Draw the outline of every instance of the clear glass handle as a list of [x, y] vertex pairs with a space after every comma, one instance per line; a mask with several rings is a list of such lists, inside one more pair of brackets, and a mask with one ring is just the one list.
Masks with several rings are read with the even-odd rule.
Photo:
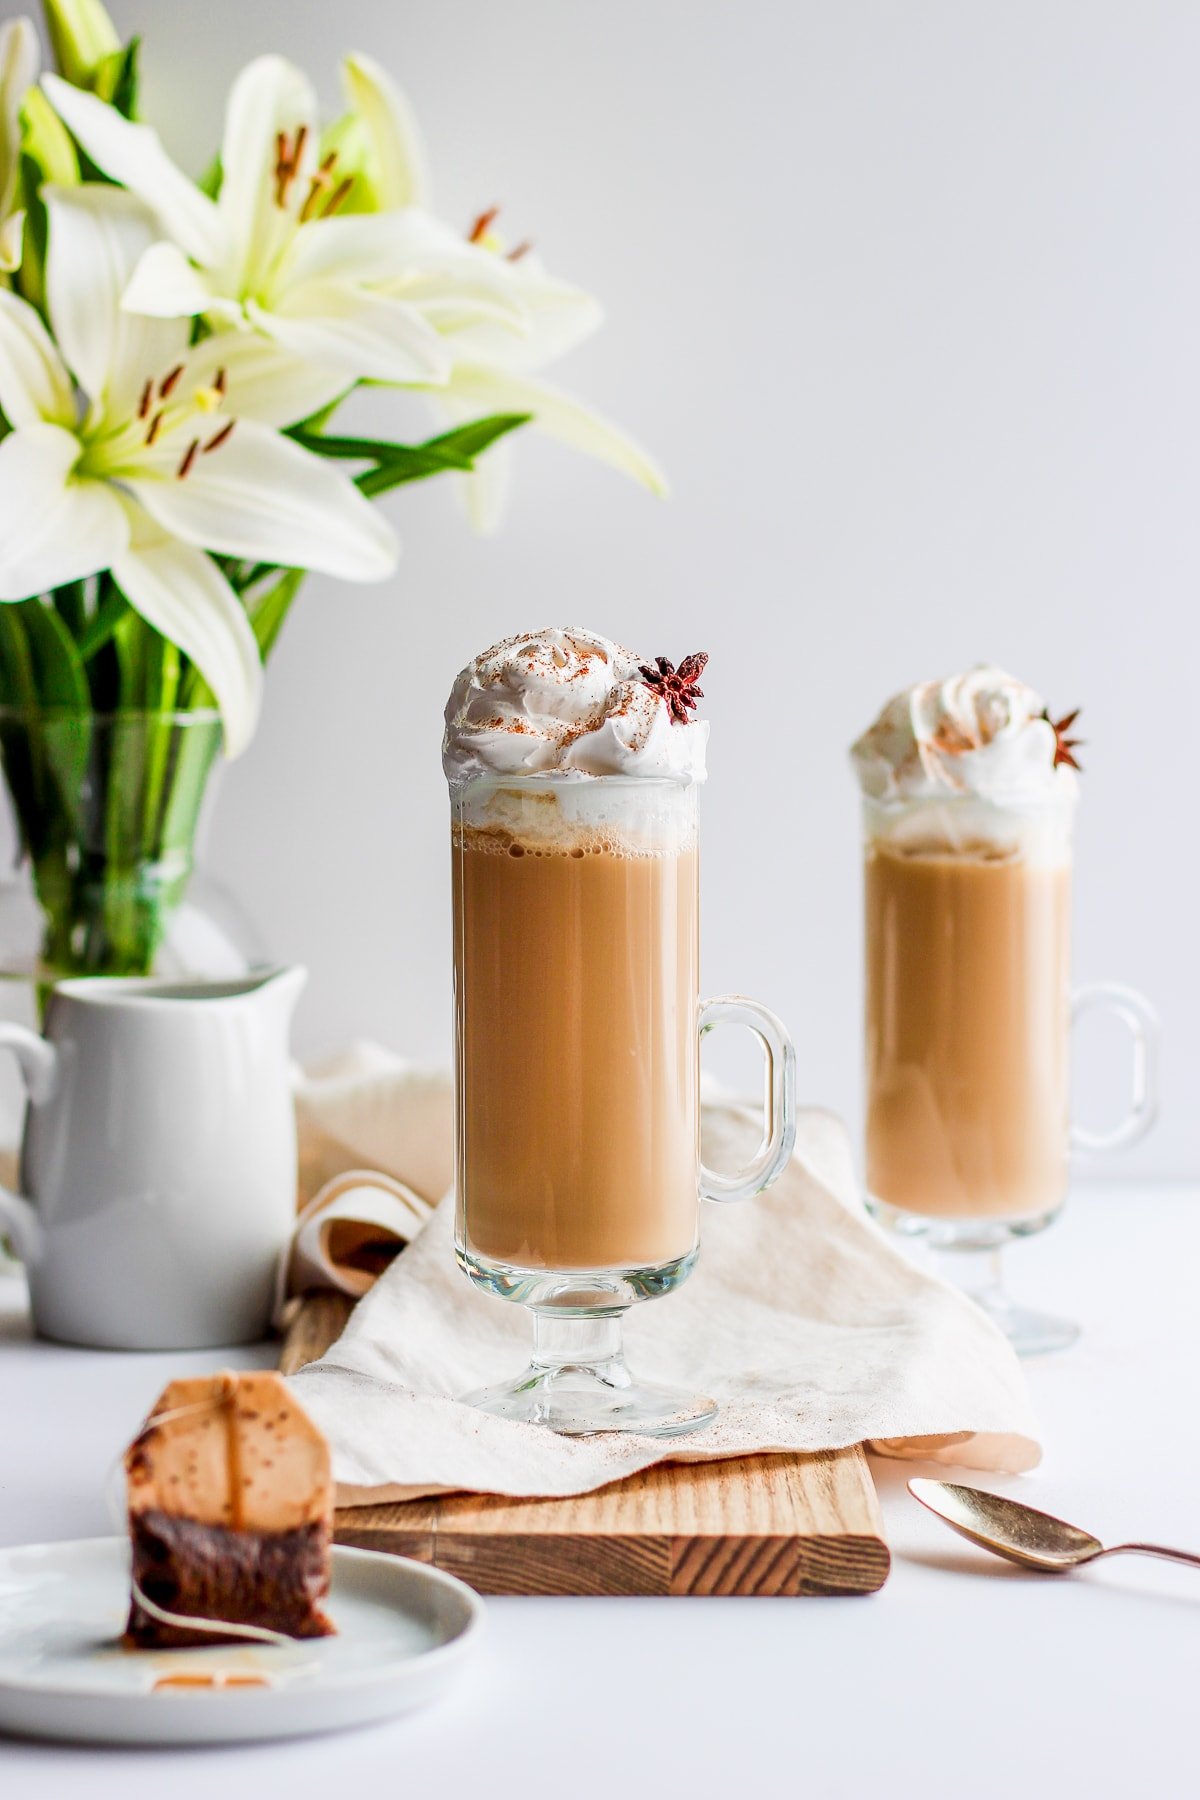
[[718, 1201], [739, 1201], [760, 1193], [776, 1179], [789, 1160], [795, 1142], [796, 1064], [794, 1045], [782, 1022], [767, 1007], [739, 995], [728, 995], [702, 1002], [698, 1026], [702, 1037], [718, 1025], [738, 1025], [753, 1031], [762, 1045], [765, 1062], [765, 1089], [763, 1131], [757, 1150], [745, 1170], [733, 1177], [712, 1170], [700, 1163], [700, 1190], [703, 1198]]
[[1131, 1145], [1145, 1135], [1156, 1118], [1158, 1106], [1158, 1055], [1160, 1031], [1158, 1015], [1149, 1001], [1135, 990], [1116, 983], [1097, 983], [1076, 990], [1072, 998], [1072, 1024], [1076, 1023], [1087, 1011], [1111, 1010], [1128, 1029], [1132, 1042], [1132, 1094], [1130, 1110], [1123, 1122], [1107, 1132], [1094, 1132], [1076, 1125], [1071, 1130], [1071, 1147], [1093, 1153], [1104, 1153]]

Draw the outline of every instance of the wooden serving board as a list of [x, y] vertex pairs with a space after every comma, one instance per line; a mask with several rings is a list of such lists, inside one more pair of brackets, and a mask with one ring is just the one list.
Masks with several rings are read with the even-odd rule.
[[[577, 1498], [535, 1500], [460, 1494], [422, 1500], [339, 1509], [334, 1525], [337, 1543], [401, 1554], [437, 1566], [489, 1594], [830, 1596], [871, 1593], [882, 1587], [891, 1566], [878, 1503], [863, 1451], [854, 1449], [815, 1455], [781, 1454], [703, 1463], [664, 1464]], [[286, 1336], [280, 1367], [289, 1375], [319, 1355], [338, 1337], [351, 1303], [331, 1292], [305, 1299]]]

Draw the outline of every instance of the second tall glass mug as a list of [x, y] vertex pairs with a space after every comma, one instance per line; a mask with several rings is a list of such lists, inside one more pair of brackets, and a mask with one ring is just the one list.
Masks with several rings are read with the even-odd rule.
[[[1127, 988], [1108, 983], [1071, 992], [1070, 971], [1073, 797], [1015, 806], [949, 796], [908, 802], [864, 801], [866, 946], [867, 1178], [872, 1209], [887, 1225], [947, 1250], [985, 1253], [985, 1271], [972, 1290], [1022, 1352], [1058, 1348], [1078, 1335], [1073, 1324], [1013, 1306], [1000, 1287], [996, 1254], [1008, 1240], [1036, 1233], [1055, 1217], [1066, 1195], [1070, 1148], [1104, 1151], [1131, 1144], [1154, 1119], [1156, 1019], [1146, 1000]], [[1073, 1018], [1098, 1005], [1113, 1010], [1133, 1034], [1133, 1091], [1129, 1113], [1115, 1129], [1100, 1135], [1069, 1124], [1069, 1047]]]
[[[794, 1141], [795, 1052], [782, 1025], [765, 1007], [739, 997], [698, 1001], [697, 787], [676, 781], [630, 777], [488, 776], [452, 794], [456, 1082], [456, 1250], [461, 1269], [483, 1289], [531, 1308], [536, 1333], [532, 1361], [518, 1376], [468, 1398], [492, 1412], [570, 1433], [619, 1429], [664, 1436], [692, 1430], [715, 1416], [714, 1401], [634, 1380], [622, 1359], [620, 1318], [630, 1304], [668, 1293], [689, 1275], [698, 1254], [699, 1199], [744, 1199], [768, 1186], [786, 1164]], [[736, 1178], [710, 1171], [699, 1160], [699, 1036], [721, 1022], [747, 1026], [761, 1038], [767, 1068], [765, 1131], [750, 1166]]]

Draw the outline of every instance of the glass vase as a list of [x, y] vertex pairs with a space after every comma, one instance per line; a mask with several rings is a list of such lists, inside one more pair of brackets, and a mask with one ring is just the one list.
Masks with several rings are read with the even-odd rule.
[[[220, 769], [221, 724], [215, 711], [94, 713], [90, 711], [0, 708], [0, 757], [10, 809], [7, 868], [0, 868], [0, 1018], [39, 1028], [46, 996], [57, 980], [82, 974], [202, 979], [240, 976], [267, 961], [257, 931], [233, 896], [195, 866]], [[23, 1095], [8, 1067], [0, 1071], [0, 1153], [19, 1138]]]

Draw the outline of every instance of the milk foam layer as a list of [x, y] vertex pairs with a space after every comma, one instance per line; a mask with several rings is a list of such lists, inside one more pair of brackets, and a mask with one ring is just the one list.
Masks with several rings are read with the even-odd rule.
[[1033, 867], [1063, 866], [1070, 863], [1074, 805], [1072, 798], [1016, 809], [971, 796], [879, 802], [866, 795], [863, 802], [865, 840], [896, 856], [973, 858], [984, 861], [1021, 861]]
[[574, 781], [492, 777], [478, 779], [459, 789], [452, 798], [455, 828], [471, 839], [472, 847], [507, 852], [512, 846], [536, 855], [574, 855], [594, 853], [631, 856], [676, 855], [695, 847], [697, 826], [695, 787], [673, 782], [617, 779]]
[[446, 706], [442, 764], [453, 791], [477, 777], [497, 774], [538, 775], [585, 783], [588, 777], [618, 775], [696, 783], [704, 780], [708, 722], [674, 723], [665, 700], [639, 675], [643, 659], [616, 643], [582, 629], [550, 627], [502, 641], [474, 659], [457, 677]]
[[983, 665], [945, 681], [921, 683], [891, 698], [873, 725], [852, 746], [851, 755], [864, 793], [881, 800], [935, 799], [955, 795], [979, 797], [1001, 807], [1075, 797], [1075, 772], [1063, 763], [1055, 767], [1056, 735], [1039, 693], [994, 666]]
[[868, 837], [887, 841], [897, 853], [1021, 857], [1044, 864], [1068, 860], [1077, 781], [1073, 769], [1056, 761], [1057, 738], [1040, 694], [994, 666], [983, 665], [946, 681], [921, 683], [891, 698], [873, 725], [852, 745], [851, 756], [864, 794]]

